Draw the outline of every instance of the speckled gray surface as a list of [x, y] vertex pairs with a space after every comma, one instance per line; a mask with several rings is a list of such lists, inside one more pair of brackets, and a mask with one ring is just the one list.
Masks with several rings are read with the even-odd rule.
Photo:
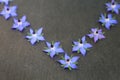
[[[120, 80], [120, 14], [118, 15], [113, 14], [117, 19], [119, 22], [116, 26], [112, 27], [110, 31], [106, 30], [105, 28], [100, 26], [100, 24], [96, 22], [99, 18], [100, 13], [106, 13], [106, 11], [104, 3], [110, 0], [56, 0], [13, 0], [15, 1], [10, 4], [12, 5], [16, 5], [19, 7], [17, 13], [18, 11], [19, 16], [17, 17], [20, 17], [24, 15], [27, 15], [28, 20], [31, 24], [32, 29], [37, 29], [42, 26], [44, 28], [43, 32], [45, 37], [47, 41], [60, 41], [65, 51], [69, 54], [81, 56], [78, 62], [78, 70], [74, 70], [70, 71], [62, 69], [60, 65], [60, 64], [55, 61], [60, 58], [61, 55], [56, 57], [52, 60], [49, 56], [42, 52], [45, 46], [45, 42], [41, 42], [35, 45], [36, 46], [31, 46], [31, 45], [24, 37], [29, 30], [29, 28], [26, 29], [23, 33], [16, 31], [11, 30], [12, 22], [13, 24], [12, 18], [8, 21], [4, 20], [4, 18], [0, 16], [0, 80]], [[93, 42], [91, 39], [87, 38], [88, 42], [92, 43], [95, 46], [89, 51], [88, 51], [86, 56], [84, 57], [80, 54], [72, 54], [71, 50], [72, 48], [72, 42], [73, 40], [77, 40], [89, 32], [91, 27], [97, 27], [98, 26], [100, 27], [104, 30], [106, 38], [105, 40], [102, 40], [95, 44]]]

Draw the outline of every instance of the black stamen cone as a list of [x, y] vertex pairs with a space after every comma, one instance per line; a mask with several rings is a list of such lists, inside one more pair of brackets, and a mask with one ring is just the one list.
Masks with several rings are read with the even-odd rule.
[[5, 10], [9, 11], [11, 9], [8, 8]]
[[19, 20], [18, 18], [18, 22], [21, 22], [20, 18]]
[[53, 47], [53, 45], [51, 44], [52, 49]]
[[96, 31], [96, 34], [98, 34], [98, 31]]
[[115, 5], [115, 2], [112, 2], [112, 5]]
[[80, 42], [82, 45], [82, 40]]
[[68, 62], [71, 60], [69, 59], [65, 60]]

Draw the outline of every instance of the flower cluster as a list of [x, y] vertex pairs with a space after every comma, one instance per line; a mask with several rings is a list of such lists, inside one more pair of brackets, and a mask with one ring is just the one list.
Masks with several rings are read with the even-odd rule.
[[[47, 48], [46, 46], [44, 51], [43, 49], [43, 53], [44, 52], [50, 56], [52, 58], [53, 58], [58, 55], [60, 54], [64, 54], [65, 55], [61, 58], [63, 59], [57, 60], [62, 66], [63, 67], [66, 69], [66, 68], [70, 70], [79, 68], [77, 67], [79, 56], [68, 56], [68, 55], [62, 47], [60, 42], [59, 41], [55, 42], [47, 42], [44, 37], [43, 32], [43, 27], [39, 28], [39, 29], [34, 31], [31, 27], [29, 30], [29, 32], [25, 37], [32, 45], [36, 45], [34, 44], [37, 43], [41, 41], [46, 41]], [[91, 38], [89, 39], [93, 38], [94, 43], [98, 42], [98, 40], [105, 39], [105, 36], [103, 31], [101, 30], [103, 29], [97, 28], [91, 28], [90, 33], [87, 34], [77, 41], [73, 41], [73, 46], [71, 52], [74, 53], [80, 53], [84, 56], [86, 56], [87, 51], [94, 46], [91, 45], [93, 44], [88, 43], [86, 37]], [[9, 6], [9, 2], [12, 0], [0, 0], [0, 3], [3, 3], [4, 5], [3, 9], [0, 13], [0, 15], [4, 17], [7, 20], [12, 17], [13, 19], [13, 23], [14, 21], [12, 28], [13, 29], [17, 30], [21, 32], [25, 29], [25, 28], [30, 26], [30, 24], [27, 20], [27, 17], [25, 15], [21, 18], [19, 19], [15, 17], [19, 16], [17, 14], [17, 8], [19, 7], [15, 6]], [[117, 24], [119, 22], [112, 16], [111, 12], [114, 12], [115, 14], [119, 14], [120, 6], [119, 2], [118, 4], [115, 0], [112, 0], [112, 1], [105, 4], [108, 12], [110, 13], [108, 14], [101, 14], [101, 15], [98, 21], [103, 26], [108, 30], [110, 30], [111, 26], [113, 26]]]

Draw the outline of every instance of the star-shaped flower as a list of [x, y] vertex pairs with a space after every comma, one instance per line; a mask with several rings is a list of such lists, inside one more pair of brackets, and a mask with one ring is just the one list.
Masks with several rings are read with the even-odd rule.
[[102, 29], [94, 28], [91, 29], [91, 34], [87, 34], [90, 38], [94, 38], [94, 42], [96, 42], [100, 39], [104, 39], [106, 37], [102, 34], [104, 34], [102, 31]]
[[84, 57], [86, 53], [86, 49], [87, 51], [89, 47], [90, 48], [93, 46], [89, 43], [87, 43], [85, 35], [84, 37], [83, 35], [82, 39], [76, 42], [77, 41], [73, 41], [73, 45], [74, 44], [72, 49], [73, 53], [75, 51], [76, 53], [76, 50], [79, 54], [81, 51], [81, 53]]
[[120, 7], [120, 3], [119, 5], [116, 1], [115, 3], [115, 0], [112, 0], [112, 1], [105, 4], [107, 7], [107, 11], [111, 11], [117, 13], [115, 14], [119, 14]]
[[104, 26], [109, 30], [111, 26], [115, 25], [116, 23], [117, 25], [117, 20], [112, 18], [112, 14], [108, 14], [107, 17], [105, 14], [105, 17], [102, 13], [101, 16], [99, 20], [100, 24], [101, 22], [103, 26]]
[[26, 37], [30, 42], [33, 46], [36, 42], [43, 41], [45, 40], [43, 36], [42, 30], [44, 29], [42, 28], [38, 29], [38, 30], [34, 32], [33, 29], [30, 29], [30, 33], [28, 33], [28, 35]]
[[0, 1], [0, 3], [5, 3], [5, 5], [8, 5], [10, 3], [8, 2], [13, 0], [1, 0]]
[[24, 31], [22, 30], [31, 24], [27, 21], [26, 20], [26, 16], [24, 16], [20, 19], [15, 19], [14, 17], [14, 23], [12, 27], [14, 29], [16, 29], [20, 31]]
[[64, 51], [60, 46], [60, 42], [54, 42], [56, 43], [52, 42], [53, 43], [46, 42], [47, 48], [43, 51], [49, 54], [47, 55], [50, 55], [51, 59], [52, 58], [57, 54], [63, 53]]
[[17, 16], [16, 10], [17, 8], [17, 6], [13, 6], [9, 7], [10, 6], [4, 6], [4, 8], [0, 13], [1, 16], [2, 14], [5, 18], [6, 19], [10, 18], [12, 15], [12, 17]]
[[76, 65], [79, 58], [78, 56], [70, 57], [66, 54], [65, 55], [61, 60], [58, 60], [58, 62], [62, 64], [62, 67], [66, 68], [64, 69], [68, 68], [69, 70], [76, 69], [77, 69], [77, 65]]

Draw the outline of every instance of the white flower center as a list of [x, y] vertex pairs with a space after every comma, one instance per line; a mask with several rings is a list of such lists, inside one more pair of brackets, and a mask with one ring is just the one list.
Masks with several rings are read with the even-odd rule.
[[115, 4], [112, 4], [111, 7], [112, 8], [114, 9], [116, 6]]
[[71, 61], [72, 60], [68, 59], [66, 60], [66, 64], [70, 65]]
[[79, 47], [83, 47], [83, 44], [81, 43], [78, 44]]
[[98, 31], [96, 31], [95, 30], [94, 35], [98, 35]]
[[55, 47], [52, 47], [51, 50], [55, 50]]
[[31, 36], [36, 37], [37, 37], [37, 34], [34, 34]]
[[109, 22], [110, 20], [111, 19], [107, 18], [106, 17], [105, 22]]
[[21, 20], [18, 20], [18, 25], [22, 25], [22, 24]]
[[10, 13], [10, 8], [7, 8], [6, 11], [8, 13]]

